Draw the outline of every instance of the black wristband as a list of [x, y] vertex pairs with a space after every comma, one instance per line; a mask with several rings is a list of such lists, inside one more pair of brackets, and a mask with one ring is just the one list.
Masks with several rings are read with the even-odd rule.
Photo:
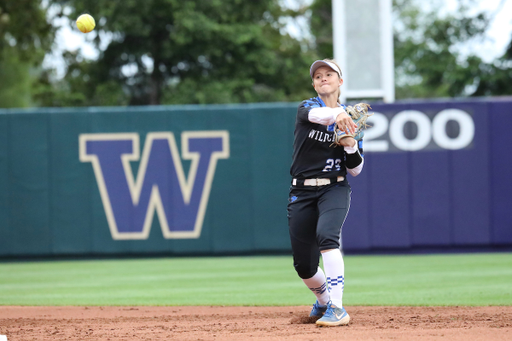
[[358, 148], [357, 152], [352, 154], [345, 153], [346, 157], [346, 161], [345, 164], [347, 168], [351, 169], [355, 168], [361, 164], [363, 160]]

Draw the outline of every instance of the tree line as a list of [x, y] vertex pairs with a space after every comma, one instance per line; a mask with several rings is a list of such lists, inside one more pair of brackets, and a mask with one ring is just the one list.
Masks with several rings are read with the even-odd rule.
[[[294, 9], [282, 8], [280, 0], [241, 1], [236, 0], [0, 0], [0, 107], [122, 106], [127, 105], [194, 104], [298, 101], [314, 95], [307, 70], [313, 59], [332, 57], [332, 25], [331, 0], [315, 0], [309, 5]], [[420, 0], [393, 0], [394, 25], [395, 89], [397, 99], [511, 95], [512, 91], [512, 41], [503, 55], [490, 62], [485, 62], [475, 52], [464, 53], [457, 47], [484, 38], [492, 18], [488, 13], [472, 13], [475, 0], [460, 0], [458, 13], [441, 16], [422, 7]], [[44, 63], [55, 47], [58, 19], [67, 18], [75, 30], [74, 19], [84, 12], [90, 13], [96, 20], [93, 43], [99, 52], [98, 59], [86, 59], [81, 50], [62, 52], [64, 74], [59, 75], [55, 67]], [[286, 32], [286, 22], [300, 18], [308, 22], [310, 34], [299, 38]]]

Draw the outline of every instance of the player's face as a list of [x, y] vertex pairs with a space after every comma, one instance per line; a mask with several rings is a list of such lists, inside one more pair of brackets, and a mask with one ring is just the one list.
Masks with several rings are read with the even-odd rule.
[[320, 66], [315, 72], [313, 76], [313, 85], [315, 89], [319, 95], [328, 95], [337, 92], [339, 87], [342, 85], [343, 81], [338, 75], [338, 73], [326, 66]]

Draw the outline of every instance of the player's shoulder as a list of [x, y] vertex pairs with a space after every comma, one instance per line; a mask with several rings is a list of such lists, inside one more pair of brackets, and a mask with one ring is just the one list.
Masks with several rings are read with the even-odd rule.
[[322, 105], [322, 104], [318, 97], [314, 97], [302, 101], [299, 106], [299, 107], [303, 107], [309, 109], [310, 109], [323, 106]]

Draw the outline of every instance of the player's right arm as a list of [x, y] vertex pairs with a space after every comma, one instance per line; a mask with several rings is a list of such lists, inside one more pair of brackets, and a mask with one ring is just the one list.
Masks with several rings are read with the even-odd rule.
[[330, 125], [334, 123], [338, 114], [345, 109], [341, 108], [335, 108], [323, 107], [320, 103], [316, 98], [311, 98], [313, 99], [306, 100], [301, 103], [298, 109], [298, 118], [301, 122], [305, 123], [309, 122], [314, 123], [325, 125]]
[[357, 129], [357, 125], [352, 120], [350, 116], [346, 112], [343, 106], [335, 108], [326, 107], [322, 107], [318, 102], [309, 100], [303, 102], [299, 108], [299, 119], [310, 122], [328, 126], [336, 123], [340, 129], [350, 134]]
[[308, 114], [308, 120], [311, 122], [320, 124], [328, 126], [336, 122], [338, 115], [343, 114], [348, 115], [342, 107], [335, 108], [323, 107], [318, 107], [310, 110]]

